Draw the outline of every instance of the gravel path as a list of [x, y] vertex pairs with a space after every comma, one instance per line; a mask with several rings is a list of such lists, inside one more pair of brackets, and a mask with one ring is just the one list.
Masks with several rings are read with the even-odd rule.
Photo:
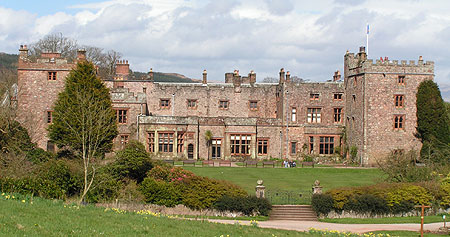
[[[362, 233], [375, 231], [388, 230], [397, 230], [416, 231], [420, 231], [420, 224], [345, 224], [329, 223], [313, 221], [287, 221], [278, 220], [274, 221], [262, 221], [258, 222], [259, 227], [264, 228], [269, 228], [289, 230], [307, 231], [311, 228], [314, 228], [323, 230], [327, 229], [329, 230], [346, 231], [356, 233]], [[439, 223], [424, 224], [424, 230], [432, 231], [436, 231], [443, 226], [443, 222]], [[234, 220], [215, 220], [211, 219], [210, 222], [229, 224], [234, 224], [238, 221]], [[243, 225], [249, 225], [251, 221], [240, 221], [238, 222]]]

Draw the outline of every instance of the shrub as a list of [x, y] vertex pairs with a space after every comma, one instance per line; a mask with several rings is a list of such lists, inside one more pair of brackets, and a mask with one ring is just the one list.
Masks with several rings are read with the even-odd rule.
[[406, 202], [411, 203], [414, 205], [419, 205], [421, 204], [428, 205], [433, 198], [424, 188], [414, 185], [408, 184], [404, 184], [393, 190], [389, 191], [386, 195], [386, 199], [388, 206], [392, 206], [401, 204], [402, 202]]
[[108, 166], [98, 169], [96, 172], [93, 183], [87, 194], [86, 193], [85, 201], [89, 203], [93, 203], [104, 202], [113, 200], [117, 198], [119, 194], [119, 192], [122, 188], [122, 182], [113, 175]]
[[379, 214], [384, 214], [389, 212], [389, 208], [386, 201], [382, 198], [381, 197], [369, 194], [361, 194], [363, 195], [358, 195], [353, 198], [348, 202], [344, 208], [344, 209], [353, 211], [357, 213], [367, 213], [373, 216]]
[[148, 172], [148, 177], [151, 177], [157, 180], [168, 182], [182, 181], [184, 179], [195, 176], [192, 172], [185, 170], [179, 167], [175, 167], [161, 166], [157, 165], [152, 169]]
[[146, 177], [140, 185], [139, 188], [144, 197], [146, 202], [169, 207], [173, 207], [181, 203], [181, 193], [179, 189], [177, 189], [173, 183], [168, 183], [163, 181], [157, 180], [151, 177]]
[[240, 212], [248, 216], [253, 215], [257, 215], [268, 216], [270, 211], [272, 207], [270, 203], [267, 199], [263, 198], [258, 198], [255, 196], [236, 196], [234, 197], [225, 195], [220, 198], [214, 203], [213, 208], [222, 212], [227, 211], [236, 212]]
[[71, 173], [70, 169], [65, 160], [51, 160], [46, 162], [40, 167], [36, 176], [36, 181], [40, 184], [38, 188], [39, 196], [47, 198], [65, 198], [72, 195], [78, 193], [81, 188], [81, 182], [80, 178], [75, 175]]
[[327, 214], [331, 211], [333, 210], [334, 204], [333, 197], [329, 194], [314, 194], [312, 197], [311, 203], [312, 207], [317, 214], [322, 214], [326, 215]]
[[55, 155], [52, 153], [44, 150], [40, 148], [34, 148], [27, 152], [26, 155], [27, 160], [28, 160], [34, 163], [35, 164], [37, 164], [45, 162], [55, 158]]
[[130, 141], [125, 148], [117, 153], [116, 158], [114, 165], [117, 174], [122, 178], [127, 177], [136, 180], [139, 184], [146, 177], [146, 173], [153, 168], [152, 162], [149, 153], [147, 153], [143, 144], [137, 141]]

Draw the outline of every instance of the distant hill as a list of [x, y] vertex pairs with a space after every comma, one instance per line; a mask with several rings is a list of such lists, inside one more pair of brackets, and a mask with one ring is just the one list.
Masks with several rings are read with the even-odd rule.
[[[187, 77], [183, 75], [176, 73], [172, 73], [154, 72], [154, 81], [159, 82], [171, 82], [186, 83], [199, 82], [199, 80], [195, 80]], [[18, 54], [8, 54], [0, 52], [0, 71], [6, 71], [4, 70], [10, 71], [16, 74], [17, 72], [17, 68]], [[143, 79], [147, 77], [147, 73], [139, 72], [132, 72], [132, 79]], [[0, 80], [1, 83], [1, 77]]]
[[[176, 73], [168, 73], [158, 72], [154, 72], [154, 81], [157, 82], [167, 82], [184, 83], [188, 83], [199, 82], [199, 80], [192, 79], [180, 74]], [[139, 72], [133, 72], [132, 74], [132, 78], [138, 80], [147, 78], [147, 73]]]

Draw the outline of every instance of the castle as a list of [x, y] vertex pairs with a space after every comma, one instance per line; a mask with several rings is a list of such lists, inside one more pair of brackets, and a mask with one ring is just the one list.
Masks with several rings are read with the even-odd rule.
[[[208, 83], [207, 70], [203, 71], [202, 83], [167, 83], [155, 82], [151, 69], [146, 78], [138, 81], [129, 75], [129, 61], [122, 60], [117, 63], [115, 77], [102, 79], [110, 89], [113, 107], [116, 112], [119, 134], [114, 143], [115, 149], [119, 149], [131, 139], [136, 139], [145, 144], [147, 150], [162, 159], [232, 159], [236, 158], [255, 159], [264, 159], [272, 157], [295, 159], [304, 153], [331, 156], [345, 143], [350, 147], [356, 147], [358, 161], [365, 165], [374, 164], [377, 158], [384, 157], [391, 152], [399, 152], [412, 149], [420, 149], [421, 143], [414, 135], [416, 126], [416, 90], [421, 81], [434, 79], [434, 62], [423, 62], [422, 57], [415, 61], [368, 60], [363, 46], [357, 54], [347, 52], [344, 57], [344, 80], [338, 70], [328, 82], [292, 82], [289, 71], [280, 70], [278, 83], [256, 83], [256, 73], [252, 71], [244, 76], [237, 69], [232, 73], [226, 73], [224, 83]], [[86, 56], [84, 51], [78, 51], [77, 59], [71, 63], [58, 53], [42, 53], [40, 58], [33, 60], [29, 57], [27, 46], [21, 46], [19, 50], [18, 75], [18, 113], [20, 121], [29, 131], [33, 141], [44, 149], [55, 150], [55, 146], [48, 138], [46, 129], [52, 121], [52, 107], [59, 93], [64, 87], [64, 79], [75, 66], [77, 60], [84, 60]], [[211, 131], [212, 139], [208, 145], [205, 139], [206, 131]]]

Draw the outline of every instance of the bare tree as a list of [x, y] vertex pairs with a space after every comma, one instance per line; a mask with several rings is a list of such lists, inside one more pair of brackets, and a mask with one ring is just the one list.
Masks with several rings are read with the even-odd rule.
[[48, 52], [61, 53], [61, 57], [73, 60], [76, 58], [76, 53], [79, 47], [76, 40], [71, 39], [62, 35], [62, 33], [55, 33], [46, 36], [30, 46], [30, 52], [31, 56], [35, 56], [36, 57], [40, 55], [44, 52]]

